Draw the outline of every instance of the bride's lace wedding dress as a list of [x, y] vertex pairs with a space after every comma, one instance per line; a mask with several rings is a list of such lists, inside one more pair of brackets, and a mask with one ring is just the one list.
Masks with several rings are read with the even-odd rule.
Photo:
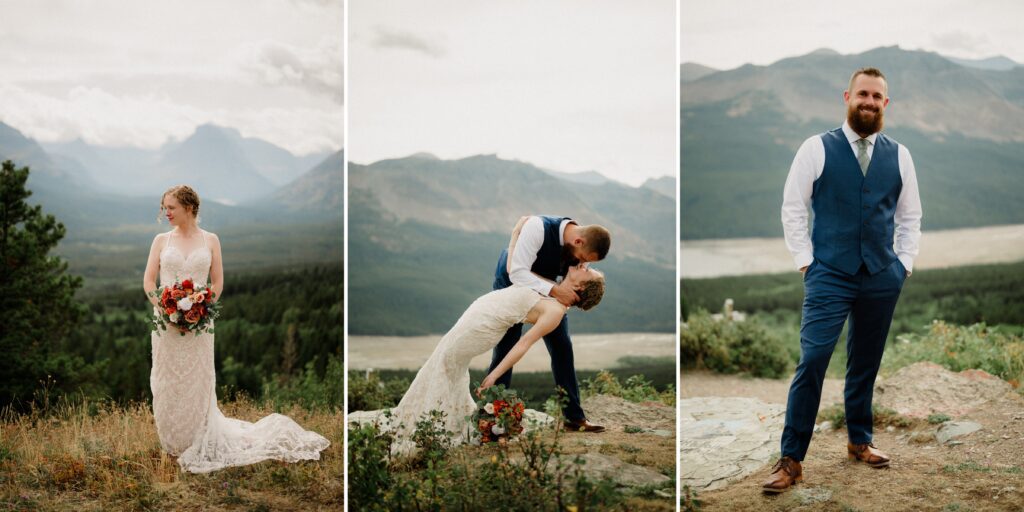
[[457, 444], [468, 442], [473, 437], [465, 417], [475, 412], [476, 405], [470, 391], [469, 363], [474, 357], [493, 349], [512, 325], [523, 322], [531, 309], [543, 297], [531, 289], [513, 285], [507, 288], [490, 292], [474, 301], [450, 330], [444, 335], [427, 361], [421, 368], [399, 404], [390, 411], [390, 419], [385, 418], [384, 411], [368, 411], [349, 414], [349, 421], [359, 423], [380, 422], [382, 429], [393, 432], [397, 437], [391, 451], [397, 454], [408, 454], [416, 449], [410, 438], [417, 421], [434, 409], [444, 413], [444, 428], [452, 434], [452, 441]]
[[[319, 460], [320, 453], [331, 443], [319, 434], [305, 430], [288, 417], [274, 413], [254, 423], [225, 417], [218, 408], [215, 390], [214, 335], [207, 333], [198, 336], [188, 333], [183, 336], [173, 326], [168, 330], [151, 332], [153, 363], [150, 380], [153, 397], [153, 412], [161, 445], [166, 452], [179, 456], [178, 461], [183, 470], [195, 473], [203, 473], [233, 466], [247, 465], [270, 459], [292, 462], [303, 460]], [[206, 244], [206, 232], [201, 232], [204, 244], [187, 255], [173, 245], [170, 233], [160, 255], [160, 285], [165, 286], [188, 279], [206, 284], [213, 256]]]

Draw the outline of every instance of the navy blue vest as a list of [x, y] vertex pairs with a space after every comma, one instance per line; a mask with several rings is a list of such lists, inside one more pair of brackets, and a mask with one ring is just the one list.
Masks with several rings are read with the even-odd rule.
[[[562, 259], [562, 247], [559, 230], [562, 220], [572, 220], [567, 217], [539, 216], [542, 222], [544, 231], [544, 242], [539, 250], [531, 271], [547, 279], [554, 281], [559, 276], [565, 274]], [[509, 256], [505, 248], [499, 257], [495, 283], [495, 289], [508, 287], [512, 284], [507, 271], [506, 261]]]
[[898, 143], [882, 134], [877, 135], [866, 178], [862, 173], [851, 145], [841, 127], [820, 135], [826, 152], [823, 173], [813, 184], [812, 207], [814, 215], [812, 238], [814, 257], [832, 267], [850, 275], [855, 275], [863, 264], [871, 275], [889, 266], [897, 258], [894, 249], [894, 214], [902, 186], [898, 157]]

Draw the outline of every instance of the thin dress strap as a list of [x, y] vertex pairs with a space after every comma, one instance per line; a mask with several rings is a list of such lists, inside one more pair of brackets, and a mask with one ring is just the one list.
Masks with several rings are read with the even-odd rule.
[[200, 234], [204, 245], [204, 248], [208, 248], [206, 236], [207, 232], [203, 231], [205, 230], [200, 230]]
[[171, 239], [173, 235], [173, 230], [168, 232], [167, 233], [167, 237], [166, 235], [164, 249], [166, 249], [170, 244]]

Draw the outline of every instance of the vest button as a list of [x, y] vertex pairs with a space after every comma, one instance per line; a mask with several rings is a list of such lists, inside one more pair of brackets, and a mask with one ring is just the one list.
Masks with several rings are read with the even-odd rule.
[[865, 193], [870, 193], [870, 189], [866, 188], [862, 191]]
[[869, 210], [871, 208], [867, 205], [863, 205], [863, 209], [865, 210]]

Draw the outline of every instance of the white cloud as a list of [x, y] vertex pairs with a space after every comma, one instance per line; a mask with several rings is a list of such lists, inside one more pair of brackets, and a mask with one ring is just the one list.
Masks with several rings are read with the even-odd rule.
[[443, 57], [446, 53], [445, 48], [437, 42], [433, 42], [410, 31], [406, 30], [405, 31], [377, 26], [375, 29], [375, 34], [371, 44], [373, 47], [381, 49], [389, 49], [406, 50], [426, 55], [430, 57], [437, 58]]
[[931, 45], [940, 52], [947, 52], [958, 55], [965, 54], [972, 56], [989, 56], [991, 51], [991, 43], [988, 37], [984, 34], [974, 34], [960, 30], [956, 30], [933, 35], [931, 39]]
[[297, 87], [313, 93], [327, 96], [337, 103], [342, 105], [344, 96], [343, 65], [343, 49], [340, 41], [332, 39], [324, 39], [316, 47], [302, 48], [275, 41], [265, 41], [244, 47], [241, 53], [240, 64], [243, 70], [255, 76], [263, 83], [270, 85], [285, 85]]
[[131, 146], [154, 149], [171, 139], [181, 139], [191, 134], [197, 125], [209, 122], [237, 128], [243, 135], [261, 138], [299, 155], [317, 151], [335, 150], [341, 147], [343, 139], [343, 121], [340, 109], [258, 107], [246, 109], [205, 109], [175, 101], [160, 95], [115, 95], [97, 87], [75, 87], [63, 97], [50, 96], [8, 84], [0, 84], [0, 120], [37, 140], [46, 142], [67, 140], [79, 137], [91, 144], [107, 146]]

